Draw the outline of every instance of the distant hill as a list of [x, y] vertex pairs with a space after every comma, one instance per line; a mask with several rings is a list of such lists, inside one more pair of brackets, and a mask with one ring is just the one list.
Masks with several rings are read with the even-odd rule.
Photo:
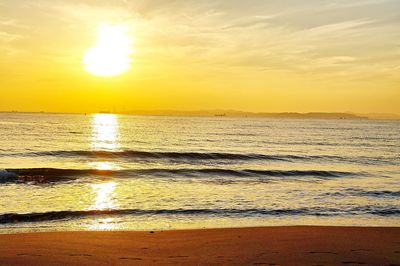
[[325, 113], [321, 112], [301, 113], [292, 112], [274, 113], [265, 113], [247, 112], [232, 110], [210, 110], [188, 111], [166, 110], [148, 111], [141, 110], [128, 112], [128, 114], [138, 115], [161, 116], [204, 116], [211, 117], [209, 116], [222, 117], [255, 117], [278, 118], [307, 119], [368, 119], [369, 117], [365, 116], [347, 113]]
[[371, 119], [385, 119], [400, 120], [400, 115], [396, 114], [386, 114], [374, 113], [370, 113], [365, 115], [366, 116]]

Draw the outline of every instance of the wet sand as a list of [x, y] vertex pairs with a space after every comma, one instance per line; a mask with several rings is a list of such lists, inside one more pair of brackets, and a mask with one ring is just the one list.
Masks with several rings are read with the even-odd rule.
[[155, 265], [311, 265], [400, 265], [400, 228], [364, 227], [323, 227], [300, 226], [296, 227], [272, 227], [194, 230], [142, 232], [69, 232], [12, 234], [0, 235], [0, 265]]

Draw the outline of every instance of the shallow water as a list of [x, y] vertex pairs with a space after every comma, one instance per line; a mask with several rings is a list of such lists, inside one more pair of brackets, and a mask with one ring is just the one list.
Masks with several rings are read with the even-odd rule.
[[0, 232], [72, 230], [133, 230], [302, 224], [339, 225], [400, 226], [400, 121], [344, 120], [305, 120], [210, 117], [206, 118], [180, 117], [144, 117], [104, 114], [88, 115], [0, 113]]

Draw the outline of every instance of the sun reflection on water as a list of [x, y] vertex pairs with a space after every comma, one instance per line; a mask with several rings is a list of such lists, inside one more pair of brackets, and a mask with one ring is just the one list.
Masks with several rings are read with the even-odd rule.
[[91, 144], [93, 149], [98, 150], [111, 150], [111, 151], [119, 149], [118, 137], [118, 133], [119, 125], [117, 116], [113, 114], [96, 114], [93, 116], [92, 125], [93, 129], [92, 134]]
[[[94, 114], [92, 121], [92, 127], [91, 146], [93, 150], [102, 151], [115, 151], [119, 149], [118, 132], [119, 128], [118, 117], [113, 114]], [[111, 181], [106, 183], [94, 184], [91, 185], [91, 189], [95, 196], [92, 204], [89, 208], [89, 210], [98, 211], [111, 210], [118, 207], [115, 199], [117, 195], [115, 191], [117, 186], [116, 182]], [[115, 230], [115, 219], [111, 217], [103, 218], [94, 219], [88, 226], [90, 230]], [[88, 163], [90, 167], [99, 170], [116, 170], [120, 168], [116, 162], [113, 161], [97, 160]]]
[[108, 161], [98, 161], [94, 162], [90, 162], [89, 165], [93, 168], [99, 170], [117, 170], [121, 168], [116, 164], [116, 163]]
[[[108, 183], [94, 184], [91, 185], [92, 190], [95, 194], [95, 198], [93, 203], [90, 207], [89, 210], [99, 211], [110, 210], [114, 209], [117, 205], [115, 198], [115, 190], [117, 186], [117, 182], [106, 182]], [[110, 217], [102, 218], [93, 220], [91, 224], [89, 225], [89, 229], [94, 230], [112, 230], [116, 229], [115, 224], [114, 218]]]
[[107, 182], [109, 183], [96, 184], [92, 184], [91, 186], [93, 191], [96, 195], [95, 201], [94, 202], [90, 209], [95, 210], [99, 210], [112, 209], [117, 206], [113, 198], [115, 189], [117, 185], [115, 182]]
[[116, 226], [116, 222], [115, 219], [110, 217], [111, 218], [101, 218], [96, 220], [88, 226], [89, 230], [102, 231], [109, 231], [116, 230], [119, 228]]

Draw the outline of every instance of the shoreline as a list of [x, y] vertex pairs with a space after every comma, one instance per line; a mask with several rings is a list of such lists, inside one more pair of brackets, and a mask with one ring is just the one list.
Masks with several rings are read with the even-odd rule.
[[241, 226], [231, 227], [227, 226], [215, 227], [209, 227], [195, 228], [191, 227], [175, 228], [168, 229], [160, 228], [129, 229], [74, 229], [70, 230], [65, 228], [61, 229], [41, 230], [37, 228], [32, 227], [26, 231], [19, 231], [18, 232], [19, 228], [11, 228], [17, 230], [10, 230], [10, 228], [5, 227], [0, 229], [0, 238], [4, 235], [19, 235], [42, 234], [67, 233], [129, 233], [152, 232], [178, 232], [212, 230], [235, 230], [248, 229], [281, 228], [297, 228], [301, 227], [306, 228], [361, 228], [367, 228], [374, 229], [372, 228], [393, 229], [399, 229], [400, 231], [400, 226], [392, 225], [357, 225], [359, 224], [351, 225], [345, 224], [341, 225], [321, 224], [286, 224], [272, 225], [266, 224], [268, 225], [257, 225]]
[[273, 226], [271, 227], [255, 227], [200, 229], [160, 231], [80, 231], [4, 234], [0, 234], [0, 265], [28, 265], [59, 264], [66, 263], [76, 265], [153, 265], [157, 264], [170, 265], [208, 265], [212, 264], [243, 265], [400, 265], [400, 227], [299, 226]]

